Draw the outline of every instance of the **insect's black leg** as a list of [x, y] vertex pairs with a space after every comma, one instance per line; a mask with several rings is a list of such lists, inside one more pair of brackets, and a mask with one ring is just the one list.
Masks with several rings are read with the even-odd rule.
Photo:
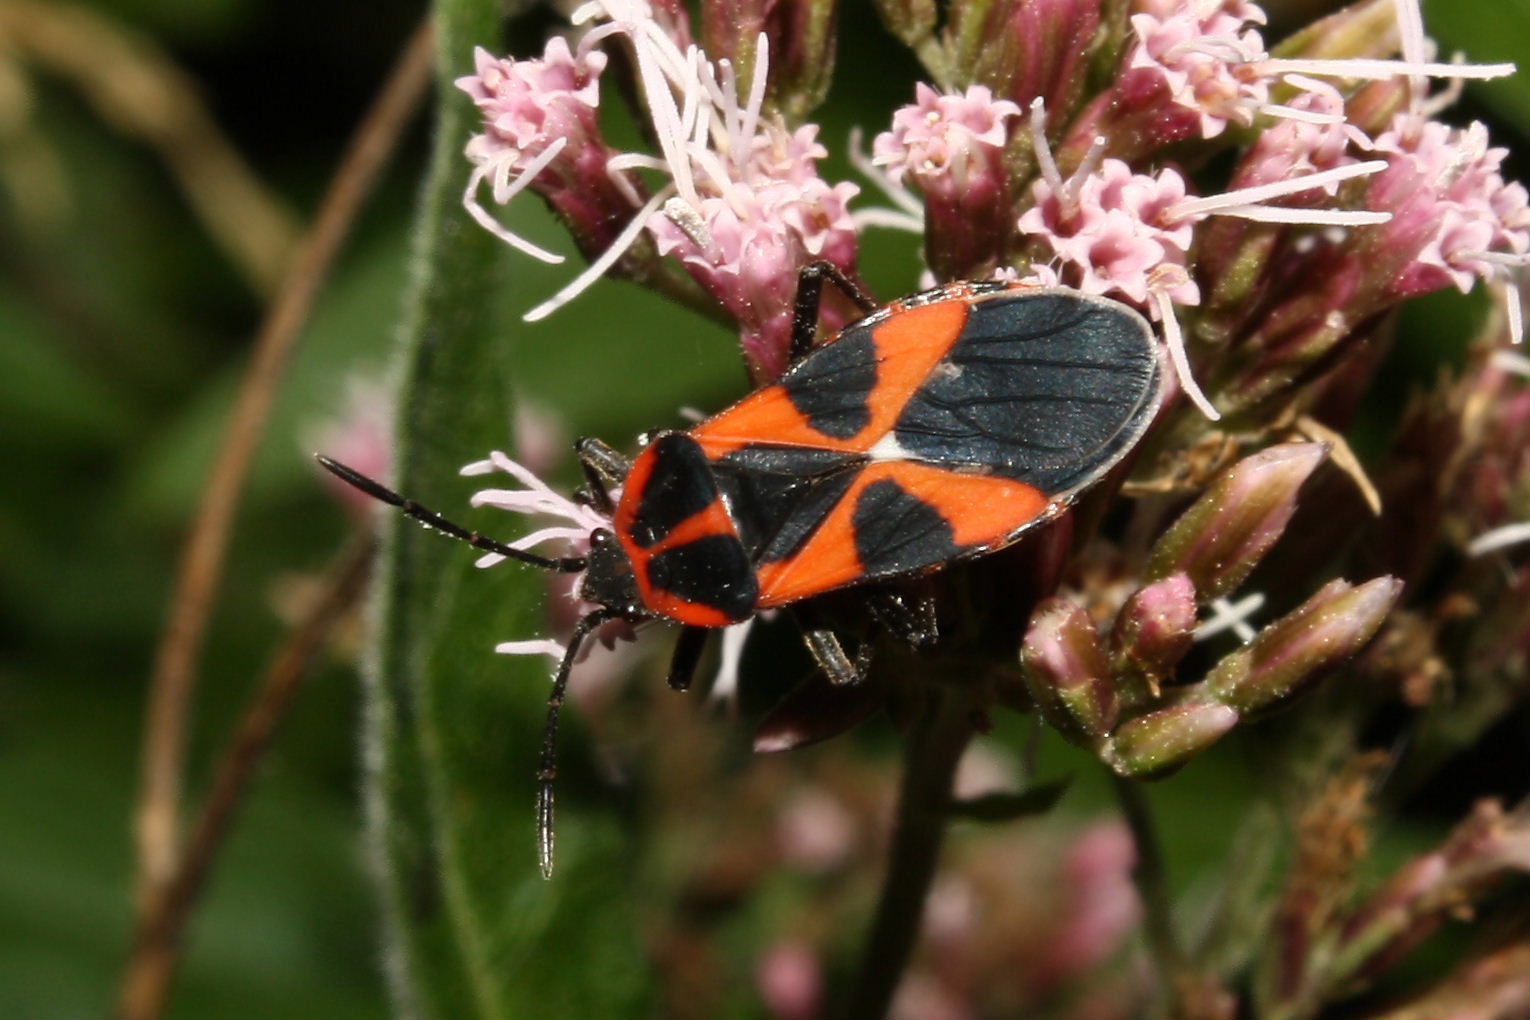
[[939, 634], [933, 599], [894, 588], [866, 588], [866, 603], [875, 618], [902, 642], [916, 649], [922, 649], [936, 644]]
[[789, 359], [792, 364], [811, 351], [816, 335], [823, 282], [826, 278], [834, 284], [864, 312], [870, 312], [879, 306], [862, 287], [829, 261], [819, 260], [805, 265], [799, 272], [798, 285], [795, 299]]
[[578, 440], [574, 446], [586, 481], [586, 488], [591, 504], [602, 513], [609, 515], [613, 513], [615, 508], [608, 489], [621, 484], [632, 467], [630, 460], [599, 439], [587, 437]]
[[583, 572], [588, 562], [582, 557], [548, 558], [524, 551], [468, 530], [410, 499], [403, 497], [372, 479], [347, 466], [322, 455], [315, 454], [317, 462], [332, 474], [369, 496], [396, 507], [412, 519], [481, 550], [491, 552], [541, 568], [570, 573]]
[[844, 649], [836, 634], [829, 629], [805, 629], [803, 633], [805, 644], [818, 666], [830, 682], [837, 686], [857, 683], [862, 677], [859, 658], [852, 660]]
[[601, 608], [580, 619], [569, 639], [567, 649], [559, 665], [547, 703], [547, 713], [538, 775], [537, 824], [538, 853], [541, 872], [544, 878], [550, 878], [553, 870], [554, 852], [554, 786], [557, 775], [557, 737], [559, 721], [571, 670], [582, 643], [594, 630], [618, 614]]
[[688, 689], [710, 633], [709, 628], [686, 625], [682, 628], [674, 647], [668, 675], [668, 684], [673, 690], [684, 691]]

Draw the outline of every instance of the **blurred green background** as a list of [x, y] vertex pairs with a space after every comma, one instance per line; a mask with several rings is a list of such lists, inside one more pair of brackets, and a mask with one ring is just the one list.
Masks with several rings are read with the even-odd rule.
[[[0, 666], [0, 1016], [57, 1017], [108, 1013], [127, 948], [131, 900], [131, 802], [136, 788], [143, 692], [183, 536], [271, 284], [218, 240], [165, 158], [181, 141], [126, 122], [99, 93], [123, 38], [147, 43], [146, 66], [188, 77], [210, 117], [258, 179], [269, 240], [247, 239], [271, 265], [311, 212], [348, 134], [422, 10], [411, 2], [138, 0], [76, 6], [0, 2]], [[389, 1011], [380, 962], [378, 913], [359, 836], [358, 683], [345, 658], [332, 658], [303, 691], [211, 880], [171, 1002], [171, 1016], [383, 1016]], [[347, 246], [291, 365], [240, 513], [195, 701], [188, 793], [198, 797], [210, 761], [271, 654], [295, 585], [320, 570], [347, 533], [347, 517], [321, 486], [306, 455], [316, 429], [344, 412], [348, 378], [382, 374], [395, 338], [410, 226], [429, 135], [420, 117]], [[623, 443], [640, 429], [672, 421], [678, 406], [717, 408], [744, 384], [731, 338], [719, 327], [627, 285], [608, 283], [545, 322], [510, 336], [520, 389], [563, 419], [569, 434], [595, 433]], [[824, 112], [824, 139], [837, 156], [853, 123], [874, 132], [909, 95], [916, 69], [859, 4], [846, 4], [839, 81]], [[1235, 811], [1235, 792], [1255, 763], [1229, 750], [1157, 789], [1177, 882], [1192, 887], [1226, 850], [1217, 810]], [[1526, 3], [1430, 3], [1428, 24], [1446, 52], [1465, 47], [1476, 60], [1526, 59]], [[1516, 146], [1515, 176], [1523, 179], [1529, 87], [1526, 75], [1471, 94], [1457, 114], [1491, 119], [1496, 143]], [[866, 279], [883, 296], [911, 290], [918, 270], [912, 237], [874, 232], [862, 246]], [[503, 299], [509, 312], [535, 305], [574, 271], [507, 256]], [[511, 215], [520, 230], [560, 251], [572, 248], [532, 200]], [[1390, 833], [1392, 861], [1459, 812], [1447, 799], [1434, 819], [1422, 808], [1419, 834]], [[1422, 339], [1460, 313], [1448, 299], [1408, 325]], [[1085, 815], [1107, 803], [1104, 789], [1085, 782], [1066, 806]], [[1404, 345], [1425, 352], [1402, 370], [1416, 380], [1433, 376], [1437, 348]], [[527, 50], [552, 18], [532, 13], [513, 26]], [[860, 738], [885, 757], [892, 749], [884, 724]], [[580, 981], [577, 953], [548, 957]], [[850, 176], [842, 160], [832, 159], [824, 177]], [[1020, 739], [1002, 726], [995, 741]]]

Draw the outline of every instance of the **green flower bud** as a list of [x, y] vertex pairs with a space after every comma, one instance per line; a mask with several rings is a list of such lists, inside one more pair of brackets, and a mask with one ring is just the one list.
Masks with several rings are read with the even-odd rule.
[[1118, 701], [1108, 665], [1092, 621], [1082, 609], [1062, 597], [1045, 601], [1033, 615], [1022, 646], [1021, 662], [1028, 689], [1040, 714], [1072, 740], [1092, 747], [1109, 733], [1118, 715]]
[[1148, 559], [1147, 578], [1160, 582], [1179, 572], [1187, 575], [1202, 603], [1227, 594], [1239, 586], [1282, 534], [1295, 509], [1297, 490], [1327, 454], [1327, 446], [1315, 443], [1293, 443], [1274, 446], [1245, 458], [1221, 475], [1157, 542]]
[[1248, 645], [1228, 655], [1207, 675], [1206, 686], [1216, 700], [1244, 714], [1269, 708], [1292, 695], [1298, 687], [1316, 680], [1322, 672], [1348, 660], [1369, 641], [1395, 603], [1402, 589], [1402, 582], [1387, 575], [1355, 588], [1343, 580], [1332, 581], [1296, 610], [1262, 630]]
[[1105, 759], [1117, 773], [1126, 776], [1144, 777], [1166, 772], [1183, 764], [1218, 740], [1239, 722], [1239, 714], [1228, 706], [1212, 703], [1192, 703], [1162, 709], [1124, 723], [1111, 739]]

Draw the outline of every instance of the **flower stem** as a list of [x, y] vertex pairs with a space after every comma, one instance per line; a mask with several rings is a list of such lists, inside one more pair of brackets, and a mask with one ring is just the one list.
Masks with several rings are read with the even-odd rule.
[[974, 732], [971, 703], [965, 692], [947, 687], [934, 687], [930, 702], [910, 732], [887, 873], [845, 1016], [863, 1020], [885, 1017], [916, 943], [926, 900], [935, 872], [957, 765]]
[[1154, 819], [1140, 782], [1110, 772], [1115, 793], [1135, 843], [1136, 857], [1133, 876], [1144, 910], [1144, 925], [1149, 949], [1164, 992], [1167, 1008], [1164, 1015], [1181, 1016], [1177, 1001], [1187, 982], [1189, 965], [1174, 928], [1172, 901]]

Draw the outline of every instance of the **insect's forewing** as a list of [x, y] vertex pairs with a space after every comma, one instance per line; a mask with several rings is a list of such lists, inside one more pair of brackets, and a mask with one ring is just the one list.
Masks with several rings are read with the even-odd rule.
[[803, 360], [776, 383], [694, 429], [734, 509], [760, 578], [760, 607], [778, 605], [851, 584], [921, 571], [1000, 547], [1045, 520], [1109, 470], [1139, 439], [1158, 404], [1158, 357], [1150, 329], [1139, 315], [1118, 303], [1061, 290], [1021, 290], [932, 300], [874, 317]]

